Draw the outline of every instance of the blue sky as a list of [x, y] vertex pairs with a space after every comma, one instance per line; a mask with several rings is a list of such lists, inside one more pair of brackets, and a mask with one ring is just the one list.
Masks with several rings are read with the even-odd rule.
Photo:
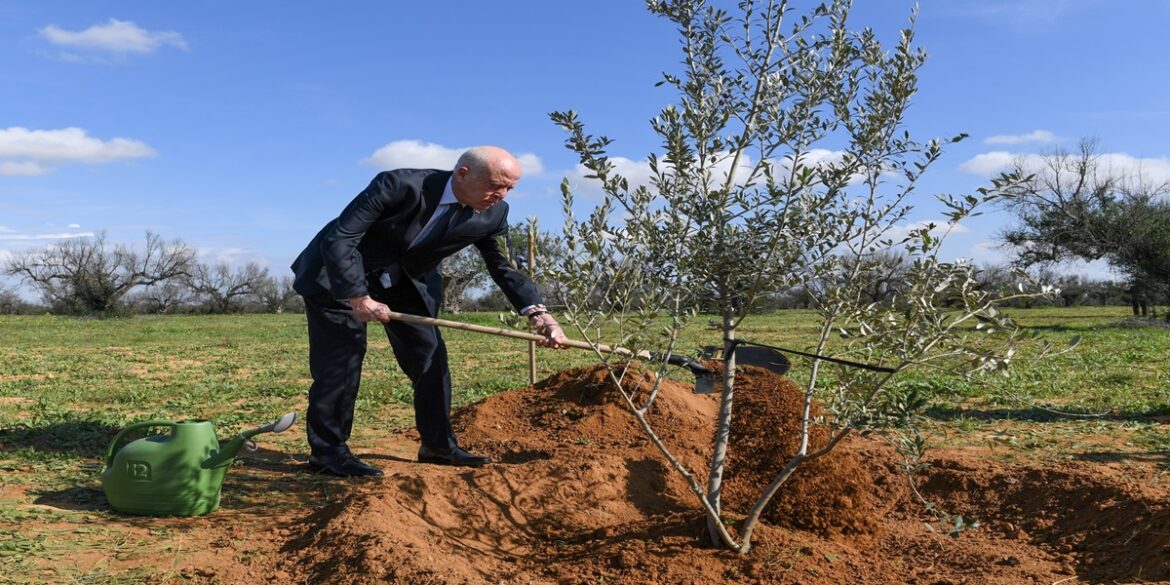
[[[550, 229], [561, 224], [558, 184], [564, 176], [577, 177], [574, 157], [562, 145], [564, 134], [546, 118], [549, 111], [575, 108], [593, 132], [615, 138], [611, 153], [638, 162], [656, 147], [647, 121], [675, 96], [654, 84], [663, 70], [675, 70], [679, 55], [672, 25], [647, 13], [641, 0], [503, 3], [351, 1], [330, 4], [271, 0], [187, 2], [0, 0], [0, 246], [0, 261], [16, 251], [47, 245], [63, 237], [106, 232], [112, 241], [140, 243], [146, 229], [196, 246], [204, 261], [260, 261], [280, 276], [305, 243], [384, 167], [448, 165], [461, 147], [498, 143], [521, 156], [527, 173], [510, 199], [513, 221], [536, 215]], [[1082, 137], [1097, 137], [1116, 165], [1138, 165], [1154, 178], [1170, 179], [1170, 82], [1160, 66], [1170, 52], [1170, 0], [922, 0], [917, 39], [930, 55], [906, 125], [921, 139], [967, 132], [971, 138], [949, 150], [919, 192], [970, 192], [1011, 157], [1074, 145]], [[992, 242], [1009, 218], [991, 213], [967, 224], [951, 245], [952, 252], [987, 262], [1003, 257]], [[904, 22], [912, 3], [898, 0], [856, 0], [853, 20], [889, 39]], [[925, 201], [917, 220], [935, 219]]]

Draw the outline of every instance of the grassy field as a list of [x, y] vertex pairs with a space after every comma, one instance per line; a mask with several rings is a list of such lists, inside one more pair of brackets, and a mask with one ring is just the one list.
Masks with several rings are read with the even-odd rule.
[[[173, 316], [99, 320], [49, 316], [0, 316], [0, 446], [6, 463], [57, 454], [72, 462], [98, 455], [111, 433], [135, 420], [209, 418], [225, 433], [261, 423], [289, 410], [304, 411], [304, 396], [310, 381], [306, 360], [305, 322], [300, 314], [275, 315]], [[921, 385], [941, 400], [935, 411], [940, 419], [1044, 416], [1038, 405], [1070, 412], [1106, 414], [1106, 420], [1134, 420], [1170, 413], [1170, 330], [1158, 327], [1130, 327], [1124, 307], [1091, 308], [1018, 310], [1015, 314], [1022, 324], [1059, 345], [1081, 336], [1081, 346], [1068, 354], [1037, 362], [1021, 359], [1011, 377], [971, 381], [936, 370], [909, 372], [901, 383]], [[456, 403], [472, 402], [499, 391], [527, 385], [527, 350], [525, 342], [449, 329], [444, 333], [450, 347]], [[382, 331], [372, 327], [360, 398], [358, 428], [364, 432], [401, 426], [410, 421], [410, 386], [396, 365]], [[812, 338], [815, 323], [811, 312], [789, 311], [756, 317], [745, 324], [740, 335], [752, 340], [803, 349]], [[594, 360], [589, 352], [539, 350], [538, 377]], [[696, 326], [680, 346], [686, 349], [719, 342], [717, 331]], [[459, 319], [482, 324], [496, 323], [496, 314], [460, 314]], [[801, 380], [806, 365], [797, 359], [791, 377]]]
[[[304, 318], [299, 314], [286, 315], [156, 316], [102, 320], [47, 316], [0, 316], [0, 428], [39, 427], [77, 420], [116, 427], [145, 418], [210, 418], [223, 428], [262, 421], [278, 413], [300, 407], [310, 380], [307, 366]], [[975, 399], [983, 407], [1012, 406], [1013, 397], [1063, 405], [1073, 410], [1135, 416], [1170, 413], [1170, 371], [1165, 365], [1170, 352], [1170, 329], [1129, 326], [1126, 308], [1092, 308], [1016, 310], [1019, 322], [1060, 346], [1079, 335], [1082, 345], [1066, 355], [1038, 362], [1021, 360], [1009, 379], [973, 382], [935, 370], [907, 373], [906, 382], [930, 386], [937, 395]], [[504, 389], [523, 387], [527, 382], [525, 342], [454, 330], [444, 331], [450, 349], [457, 404], [474, 401]], [[372, 327], [359, 408], [367, 416], [395, 415], [410, 399], [409, 383], [397, 367], [382, 331]], [[789, 311], [752, 318], [739, 332], [746, 339], [804, 349], [815, 331], [812, 313]], [[538, 365], [540, 378], [563, 368], [591, 363], [590, 352], [539, 350]], [[680, 346], [687, 350], [719, 342], [716, 330], [693, 327]], [[492, 325], [497, 316], [484, 313], [457, 316], [468, 322]], [[804, 365], [797, 360], [792, 377], [800, 379]]]
[[[264, 424], [290, 409], [303, 413], [308, 383], [304, 317], [298, 314], [229, 316], [157, 316], [102, 320], [46, 316], [0, 316], [0, 471], [0, 557], [16, 563], [63, 552], [60, 537], [21, 528], [23, 522], [67, 519], [99, 526], [108, 512], [85, 501], [102, 499], [96, 480], [109, 439], [125, 425], [138, 420], [201, 418], [213, 419], [222, 439], [243, 428]], [[1082, 344], [1072, 352], [1039, 363], [1022, 359], [1009, 379], [971, 380], [935, 370], [908, 374], [900, 383], [920, 385], [938, 399], [931, 413], [931, 430], [941, 444], [975, 443], [1001, 445], [1004, 457], [1078, 457], [1120, 450], [1132, 455], [1150, 454], [1161, 457], [1170, 447], [1164, 423], [1170, 410], [1170, 328], [1133, 325], [1127, 308], [1089, 308], [1014, 310], [1019, 322], [1060, 346], [1079, 335]], [[527, 350], [525, 342], [459, 331], [447, 331], [457, 403], [468, 403], [500, 391], [527, 386]], [[397, 367], [382, 332], [372, 327], [353, 445], [358, 449], [411, 422], [410, 386]], [[789, 311], [753, 318], [741, 331], [742, 338], [805, 349], [816, 325], [809, 312]], [[589, 352], [541, 350], [538, 358], [539, 376], [594, 361]], [[301, 458], [306, 452], [302, 424], [287, 435], [265, 435], [264, 444]], [[680, 346], [686, 349], [719, 342], [715, 329], [695, 328]], [[457, 315], [457, 319], [494, 325], [495, 314]], [[78, 506], [34, 506], [52, 493], [51, 503], [74, 502]], [[799, 381], [808, 370], [797, 360], [791, 376]]]

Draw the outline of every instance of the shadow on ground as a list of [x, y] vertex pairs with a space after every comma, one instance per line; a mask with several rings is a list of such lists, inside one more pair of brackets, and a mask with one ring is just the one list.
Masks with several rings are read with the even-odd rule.
[[40, 426], [27, 426], [23, 425], [12, 428], [0, 429], [0, 451], [8, 452], [32, 449], [43, 452], [70, 454], [82, 457], [103, 457], [110, 441], [121, 429], [100, 421], [81, 419], [55, 422]]
[[1119, 422], [1164, 422], [1162, 417], [1147, 414], [1122, 412], [1118, 413], [1100, 413], [1052, 410], [1038, 407], [1024, 408], [971, 408], [935, 406], [924, 411], [927, 417], [940, 421], [950, 421], [964, 419], [970, 419], [982, 421], [1009, 420], [1036, 422], [1055, 422], [1101, 420]]
[[1159, 451], [1134, 453], [1107, 451], [1079, 453], [1072, 458], [1076, 460], [1094, 463], [1141, 463], [1158, 465], [1166, 469], [1170, 469], [1170, 451]]
[[[291, 509], [318, 506], [345, 493], [349, 486], [345, 480], [314, 473], [308, 466], [305, 457], [295, 457], [280, 451], [260, 449], [239, 455], [226, 475], [222, 484], [220, 510], [227, 513], [264, 514], [276, 508]], [[30, 495], [35, 496], [34, 503], [72, 511], [109, 511], [109, 504], [102, 489], [100, 474], [103, 470], [104, 450], [94, 465], [86, 465], [89, 471], [67, 488], [30, 490]]]

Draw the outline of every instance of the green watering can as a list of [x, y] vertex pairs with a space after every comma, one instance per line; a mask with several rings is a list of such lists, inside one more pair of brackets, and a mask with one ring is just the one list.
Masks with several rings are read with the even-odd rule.
[[[182, 421], [152, 420], [132, 424], [115, 436], [107, 451], [104, 471], [101, 476], [103, 489], [112, 508], [123, 513], [154, 516], [194, 516], [209, 513], [219, 507], [222, 482], [228, 469], [241, 449], [246, 446], [251, 450], [256, 449], [253, 437], [261, 433], [286, 431], [296, 421], [296, 412], [289, 412], [271, 424], [241, 433], [221, 447], [217, 440], [212, 422], [205, 420], [186, 420]], [[134, 431], [151, 427], [169, 427], [169, 434], [149, 436], [133, 441], [118, 449], [124, 437]]]

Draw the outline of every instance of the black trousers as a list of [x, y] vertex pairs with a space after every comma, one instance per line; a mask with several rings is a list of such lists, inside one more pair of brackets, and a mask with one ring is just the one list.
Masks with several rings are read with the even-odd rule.
[[[334, 299], [330, 293], [305, 297], [305, 308], [308, 325], [310, 371], [313, 379], [308, 398], [307, 431], [311, 452], [315, 455], [337, 454], [348, 450], [346, 443], [351, 435], [355, 403], [359, 388], [363, 360], [366, 352], [366, 324], [358, 321], [348, 303]], [[391, 321], [383, 326], [399, 365], [412, 382], [416, 425], [423, 444], [432, 449], [443, 451], [457, 446], [450, 422], [451, 385], [446, 346], [437, 327]], [[386, 290], [372, 282], [371, 297], [386, 304], [394, 311], [422, 315], [429, 314], [418, 291], [407, 281]]]

